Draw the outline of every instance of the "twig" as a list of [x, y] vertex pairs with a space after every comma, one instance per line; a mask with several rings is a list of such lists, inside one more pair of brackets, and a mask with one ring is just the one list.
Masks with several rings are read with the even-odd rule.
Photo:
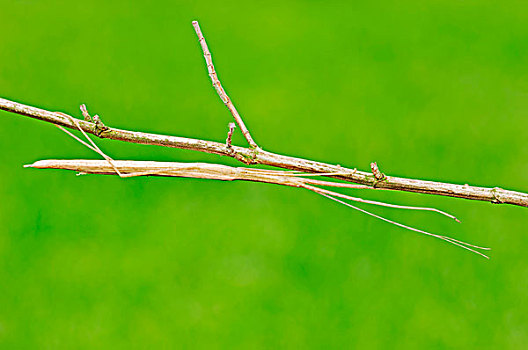
[[81, 104], [80, 107], [80, 109], [85, 121], [89, 122], [93, 122], [93, 120], [89, 113], [88, 114], [87, 108], [85, 104]]
[[204, 56], [206, 63], [209, 75], [211, 79], [213, 85], [217, 93], [221, 99], [228, 108], [236, 122], [239, 126], [243, 134], [251, 148], [258, 148], [257, 144], [256, 144], [231, 100], [226, 93], [219, 80], [212, 61], [212, 57], [204, 37], [201, 31], [198, 21], [193, 21], [192, 24], [198, 37]]
[[376, 180], [381, 181], [384, 179], [385, 175], [380, 171], [378, 166], [376, 162], [373, 162], [370, 164], [371, 168], [373, 174], [376, 179]]
[[227, 148], [231, 148], [232, 138], [233, 133], [236, 125], [234, 124], [236, 123], [229, 123], [228, 128], [229, 126], [229, 128], [226, 140], [226, 146]]
[[[131, 131], [108, 127], [109, 128], [99, 133], [95, 124], [71, 117], [67, 118], [56, 113], [0, 98], [0, 109], [6, 111], [74, 129], [78, 128], [71, 118], [75, 119], [82, 130], [99, 137], [133, 143], [193, 150], [208, 153], [232, 157], [246, 164], [261, 164], [290, 170], [301, 171], [309, 173], [334, 173], [337, 175], [327, 175], [330, 177], [371, 187], [378, 181], [371, 173], [306, 159], [291, 157], [260, 150], [233, 146], [229, 149], [226, 144], [211, 141], [173, 136]], [[377, 184], [376, 188], [446, 196], [460, 198], [528, 207], [528, 194], [499, 188], [489, 188], [445, 183], [415, 179], [386, 176], [384, 180]]]

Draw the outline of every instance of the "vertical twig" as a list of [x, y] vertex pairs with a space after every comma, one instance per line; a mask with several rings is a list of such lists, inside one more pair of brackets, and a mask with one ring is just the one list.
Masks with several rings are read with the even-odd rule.
[[81, 104], [80, 107], [80, 109], [85, 121], [88, 122], [93, 122], [92, 118], [89, 113], [88, 114], [87, 108], [85, 104]]
[[212, 61], [212, 57], [204, 37], [202, 33], [199, 25], [197, 21], [193, 21], [192, 24], [198, 37], [204, 56], [206, 63], [209, 75], [213, 85], [217, 93], [221, 99], [228, 108], [236, 122], [240, 128], [243, 134], [251, 148], [258, 148], [258, 146], [251, 136], [249, 131], [245, 125], [241, 117], [235, 107], [233, 103], [226, 93], [219, 80]]
[[236, 126], [236, 124], [231, 122], [228, 126], [229, 128], [226, 140], [226, 147], [228, 148], [232, 148], [232, 137], [234, 130]]
[[385, 178], [385, 175], [380, 171], [378, 166], [376, 162], [372, 162], [370, 165], [373, 174], [376, 179], [376, 180], [381, 181]]

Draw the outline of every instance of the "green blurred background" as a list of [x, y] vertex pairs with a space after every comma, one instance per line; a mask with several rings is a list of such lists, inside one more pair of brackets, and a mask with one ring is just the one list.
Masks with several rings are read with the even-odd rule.
[[[358, 193], [363, 196], [403, 204], [433, 206], [456, 214], [462, 225], [433, 214], [371, 208], [378, 213], [415, 226], [493, 248], [490, 261], [446, 243], [392, 226], [305, 191], [264, 184], [161, 178], [76, 177], [72, 172], [23, 169], [22, 165], [44, 158], [99, 158], [50, 124], [0, 111], [0, 349], [143, 348], [206, 348], [519, 349], [528, 347], [528, 241], [526, 208], [407, 193]], [[270, 151], [368, 170], [371, 160], [391, 175], [528, 191], [528, 120], [528, 5], [521, 1], [380, 1], [141, 2], [1, 1], [0, 97], [78, 116], [81, 102], [111, 126], [224, 142], [230, 115], [213, 91], [190, 21], [199, 19], [223, 83], [261, 147]], [[97, 143], [115, 159], [218, 162], [237, 165], [233, 160], [195, 152], [101, 140]], [[244, 145], [239, 131], [233, 142]]]

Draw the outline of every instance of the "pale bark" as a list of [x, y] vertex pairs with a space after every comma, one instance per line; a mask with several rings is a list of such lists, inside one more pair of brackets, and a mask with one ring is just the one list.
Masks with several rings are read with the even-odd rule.
[[[76, 120], [81, 129], [88, 133], [104, 138], [134, 143], [186, 149], [232, 157], [248, 165], [255, 164], [267, 165], [285, 169], [314, 173], [339, 173], [329, 177], [377, 188], [438, 195], [507, 204], [528, 207], [528, 194], [504, 189], [497, 187], [492, 188], [480, 187], [389, 176], [385, 175], [381, 180], [371, 173], [306, 159], [292, 157], [268, 152], [258, 148], [245, 148], [212, 141], [173, 136], [139, 132], [107, 127], [102, 128], [98, 124], [77, 119]], [[0, 98], [0, 109], [74, 129], [78, 129], [73, 120], [57, 112], [53, 112]]]

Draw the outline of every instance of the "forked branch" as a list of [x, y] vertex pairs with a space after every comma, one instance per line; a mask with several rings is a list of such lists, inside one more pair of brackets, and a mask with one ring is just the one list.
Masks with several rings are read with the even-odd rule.
[[67, 118], [63, 113], [53, 112], [0, 98], [0, 109], [6, 111], [40, 120], [73, 129], [77, 129], [76, 123], [84, 132], [103, 138], [139, 144], [152, 145], [192, 150], [235, 158], [248, 165], [257, 164], [267, 165], [284, 169], [300, 171], [311, 173], [331, 173], [328, 177], [372, 187], [374, 186], [378, 189], [386, 189], [446, 196], [491, 202], [497, 204], [510, 204], [524, 207], [528, 207], [528, 194], [504, 189], [498, 187], [490, 188], [389, 176], [385, 175], [381, 182], [372, 173], [346, 167], [268, 152], [261, 149], [254, 149], [235, 146], [228, 147], [225, 143], [167, 135], [139, 132], [108, 127], [104, 130], [100, 130], [95, 123], [89, 122], [71, 117]]

